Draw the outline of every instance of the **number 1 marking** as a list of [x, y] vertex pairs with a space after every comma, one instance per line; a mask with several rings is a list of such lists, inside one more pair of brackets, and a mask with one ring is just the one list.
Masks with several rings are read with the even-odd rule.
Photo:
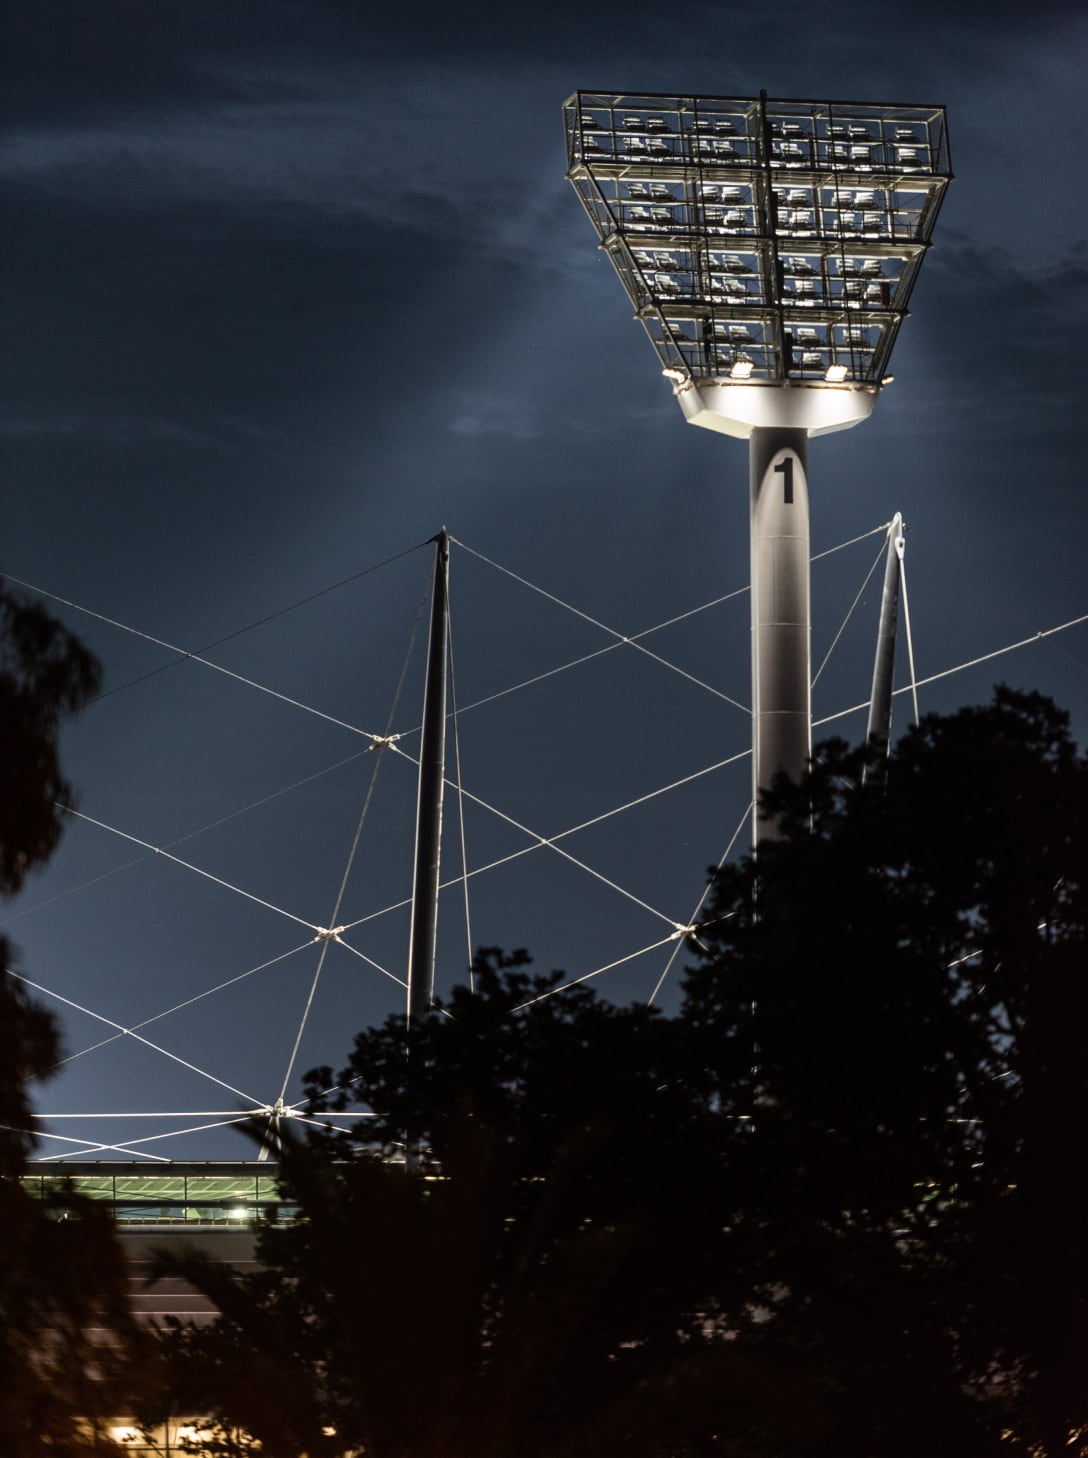
[[776, 473], [781, 472], [783, 476], [783, 498], [784, 504], [793, 504], [794, 499], [793, 492], [793, 457], [788, 455], [773, 467]]

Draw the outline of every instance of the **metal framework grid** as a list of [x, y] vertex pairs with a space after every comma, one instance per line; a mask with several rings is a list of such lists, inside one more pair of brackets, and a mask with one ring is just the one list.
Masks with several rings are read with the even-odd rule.
[[568, 173], [668, 375], [676, 383], [706, 379], [879, 388], [951, 174], [944, 107], [911, 105], [623, 94], [578, 91], [564, 104]]

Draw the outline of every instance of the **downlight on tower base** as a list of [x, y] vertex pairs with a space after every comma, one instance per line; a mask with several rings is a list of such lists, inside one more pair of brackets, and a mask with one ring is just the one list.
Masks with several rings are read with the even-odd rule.
[[[578, 91], [564, 105], [568, 174], [643, 324], [687, 422], [750, 442], [754, 797], [781, 771], [797, 779], [811, 755], [808, 437], [849, 428], [867, 419], [885, 382], [891, 353], [951, 174], [944, 107], [910, 105], [630, 94]], [[773, 825], [757, 815], [757, 838], [773, 832]]]

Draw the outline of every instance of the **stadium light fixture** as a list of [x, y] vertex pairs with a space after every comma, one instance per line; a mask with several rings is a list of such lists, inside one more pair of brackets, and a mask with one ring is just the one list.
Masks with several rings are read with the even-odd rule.
[[798, 778], [811, 756], [809, 629], [807, 439], [867, 420], [888, 374], [887, 369], [951, 174], [945, 110], [940, 106], [663, 95], [577, 91], [564, 105], [568, 175], [636, 311], [687, 422], [750, 442], [752, 552], [754, 791], [767, 787], [778, 769]]

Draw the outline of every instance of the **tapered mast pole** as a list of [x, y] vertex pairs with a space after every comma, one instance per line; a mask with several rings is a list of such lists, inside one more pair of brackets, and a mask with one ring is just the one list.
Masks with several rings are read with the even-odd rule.
[[895, 647], [898, 617], [900, 571], [905, 545], [902, 515], [896, 512], [889, 527], [885, 572], [866, 737], [867, 747], [875, 757], [863, 772], [863, 781], [872, 778], [884, 778], [875, 756], [883, 752], [885, 758], [890, 742], [891, 716]]
[[775, 835], [775, 821], [758, 811], [759, 793], [769, 787], [779, 770], [797, 782], [807, 769], [811, 751], [810, 593], [809, 578], [810, 541], [806, 430], [797, 428], [759, 427], [750, 435], [751, 518], [753, 737], [753, 794], [756, 802], [755, 843]]
[[407, 1015], [409, 1025], [422, 1019], [431, 1005], [434, 985], [445, 756], [445, 735], [447, 690], [449, 537], [444, 528], [435, 539], [436, 547], [419, 768], [414, 866], [408, 970]]

